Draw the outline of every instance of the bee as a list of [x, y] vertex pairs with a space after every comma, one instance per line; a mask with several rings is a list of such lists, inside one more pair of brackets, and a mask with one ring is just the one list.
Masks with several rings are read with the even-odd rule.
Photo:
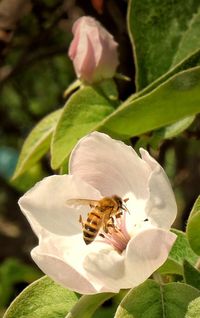
[[93, 242], [96, 237], [102, 228], [105, 233], [108, 233], [110, 227], [114, 227], [114, 218], [112, 217], [118, 218], [122, 217], [123, 211], [128, 209], [124, 206], [123, 202], [127, 202], [129, 198], [122, 200], [119, 196], [115, 195], [110, 197], [105, 197], [99, 200], [77, 199], [72, 199], [67, 201], [68, 204], [77, 205], [89, 205], [92, 210], [88, 213], [87, 220], [84, 222], [81, 215], [80, 216], [79, 221], [82, 225], [83, 233], [83, 239], [87, 245]]

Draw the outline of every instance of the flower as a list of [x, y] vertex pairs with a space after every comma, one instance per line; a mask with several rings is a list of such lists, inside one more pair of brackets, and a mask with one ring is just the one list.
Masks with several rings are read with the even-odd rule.
[[68, 52], [69, 56], [73, 62], [75, 70], [77, 77], [81, 79], [86, 82], [91, 83], [99, 81], [103, 79], [112, 78], [114, 75], [119, 62], [118, 63], [117, 44], [114, 40], [112, 35], [97, 21], [93, 18], [88, 16], [83, 16], [76, 21], [73, 26], [72, 30], [74, 37], [72, 41]]
[[[69, 164], [69, 175], [54, 175], [46, 178], [38, 183], [19, 200], [19, 205], [39, 239], [39, 244], [31, 252], [32, 257], [41, 270], [63, 286], [83, 294], [91, 294], [103, 292], [117, 292], [121, 289], [135, 287], [144, 281], [157, 269], [164, 263], [176, 238], [175, 234], [168, 231], [175, 218], [177, 210], [174, 195], [164, 170], [144, 149], [140, 149], [141, 159], [132, 148], [120, 141], [114, 140], [104, 133], [93, 132], [79, 141], [72, 152]], [[70, 204], [75, 199], [99, 200], [114, 195], [119, 196], [123, 201], [123, 216], [114, 220], [114, 227], [109, 228], [108, 234], [102, 231], [91, 244], [86, 245], [83, 239], [82, 226], [79, 221], [80, 214], [85, 222], [87, 214], [92, 208], [82, 204], [78, 206]]]

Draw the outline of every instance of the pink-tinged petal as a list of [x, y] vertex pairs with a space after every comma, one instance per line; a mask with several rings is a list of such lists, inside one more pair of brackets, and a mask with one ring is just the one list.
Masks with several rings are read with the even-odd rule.
[[[92, 46], [91, 40], [87, 35], [86, 37], [87, 43], [82, 50], [79, 51], [83, 51], [82, 54], [83, 57], [80, 60], [77, 56], [77, 66], [79, 66], [79, 69], [78, 69], [80, 76], [84, 78], [85, 80], [89, 82], [91, 79], [92, 81], [93, 73], [96, 67], [96, 63], [95, 58], [93, 44]], [[86, 49], [87, 47], [87, 51]]]
[[105, 247], [101, 246], [98, 250], [90, 250], [84, 260], [83, 266], [91, 277], [91, 282], [93, 277], [99, 280], [107, 289], [107, 291], [117, 292], [121, 289], [133, 288], [141, 283], [145, 280], [164, 263], [168, 256], [170, 250], [176, 238], [176, 235], [170, 232], [161, 229], [149, 228], [138, 232], [138, 234], [130, 240], [125, 251], [121, 254], [120, 254], [110, 246]]
[[133, 287], [138, 285], [143, 282], [156, 270], [165, 262], [169, 254], [170, 250], [176, 239], [176, 235], [168, 231], [161, 229], [149, 229], [142, 231], [133, 238], [132, 238], [127, 246], [125, 260], [126, 272], [127, 278], [131, 283]]
[[[63, 236], [59, 236], [48, 232], [48, 231], [43, 230], [40, 236], [39, 241], [39, 246], [33, 250], [32, 255], [33, 259], [43, 272], [48, 275], [53, 279], [64, 286], [71, 289], [84, 294], [90, 294], [102, 292], [111, 291], [108, 286], [104, 286], [104, 283], [97, 277], [92, 275], [86, 271], [83, 265], [85, 261], [85, 257], [93, 250], [100, 251], [103, 244], [98, 244], [96, 247], [94, 243], [89, 246], [86, 245], [83, 240], [82, 235], [75, 235], [67, 237]], [[79, 285], [77, 281], [77, 280], [79, 280]], [[74, 277], [76, 278], [74, 282]]]
[[170, 184], [167, 176], [165, 172], [162, 167], [158, 164], [156, 160], [151, 157], [148, 152], [141, 148], [140, 151], [142, 158], [149, 166], [151, 170], [151, 173], [149, 177], [148, 187], [149, 189], [149, 197], [146, 203], [145, 211], [147, 216], [151, 221], [151, 223], [161, 228], [168, 229], [170, 228], [176, 217], [177, 211], [177, 207], [173, 191]]
[[124, 260], [124, 255], [120, 255], [118, 252], [108, 245], [104, 247], [105, 248], [101, 247], [100, 250], [96, 250], [90, 251], [85, 258], [83, 264], [84, 268], [87, 272], [91, 280], [95, 278], [105, 286], [104, 289], [107, 292], [112, 292], [117, 293], [121, 289], [131, 288], [131, 283], [127, 280], [125, 271]]
[[73, 207], [67, 206], [67, 200], [72, 199], [95, 199], [97, 200], [101, 198], [100, 192], [76, 176], [62, 175], [53, 175], [55, 176], [48, 177], [39, 182], [31, 189], [20, 198], [19, 203], [21, 209], [27, 218], [36, 234], [39, 236], [42, 228], [59, 235], [74, 235], [79, 233], [82, 231], [79, 219], [80, 213], [85, 218], [90, 208], [85, 206], [81, 208], [81, 211]]
[[77, 51], [77, 47], [79, 39], [79, 36], [77, 36], [77, 37], [73, 39], [70, 45], [68, 53], [69, 57], [74, 60], [76, 57]]
[[131, 147], [126, 145], [122, 142], [111, 138], [105, 134], [97, 132], [93, 132], [80, 140], [72, 152], [69, 165], [70, 173], [79, 177], [100, 191], [103, 196], [110, 196], [115, 194], [121, 197], [132, 196], [131, 200], [127, 202], [127, 206], [132, 199], [133, 200], [132, 204], [136, 211], [140, 203], [147, 199], [148, 195], [147, 183], [149, 178], [150, 170], [146, 162], [141, 159]]
[[102, 292], [117, 292], [121, 289], [134, 287], [141, 283], [153, 273], [166, 259], [173, 243], [176, 238], [175, 234], [159, 229], [149, 229], [139, 233], [136, 237], [131, 240], [126, 249], [121, 255], [110, 246], [104, 243], [93, 243], [88, 246], [84, 245], [83, 241], [80, 241], [80, 237], [74, 236], [67, 238], [50, 234], [46, 232], [40, 238], [40, 245], [35, 249], [32, 255], [34, 260], [43, 272], [59, 283], [68, 288], [84, 294], [90, 294]]
[[[119, 64], [118, 59], [117, 47], [118, 47], [117, 43], [113, 41], [107, 41], [106, 37], [103, 37], [103, 36], [99, 39], [100, 43], [100, 46], [104, 48], [101, 55], [99, 53], [99, 58], [97, 66], [98, 66], [95, 73], [95, 77], [98, 79], [99, 77], [101, 80], [101, 73], [105, 74], [104, 75], [104, 78], [112, 78], [114, 75], [118, 65]], [[107, 67], [108, 64], [111, 67]]]
[[85, 81], [89, 83], [97, 82], [101, 80], [106, 78], [110, 78], [114, 76], [116, 69], [119, 63], [117, 49], [117, 44], [114, 40], [113, 36], [97, 21], [93, 18], [85, 16], [78, 19], [75, 23], [73, 27], [73, 31], [74, 37], [69, 49], [69, 56], [73, 62], [76, 74], [80, 78]]
[[74, 268], [70, 266], [61, 259], [53, 255], [45, 254], [42, 250], [41, 252], [39, 247], [37, 247], [32, 250], [31, 255], [33, 259], [38, 266], [41, 270], [55, 281], [63, 286], [68, 288], [79, 293], [88, 294], [92, 294], [97, 292], [94, 286], [78, 272]]

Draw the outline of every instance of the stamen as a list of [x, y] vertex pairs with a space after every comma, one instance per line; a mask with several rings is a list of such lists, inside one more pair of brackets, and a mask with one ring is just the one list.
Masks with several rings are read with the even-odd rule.
[[113, 221], [112, 226], [108, 226], [108, 233], [102, 232], [98, 235], [102, 237], [102, 240], [99, 241], [103, 241], [103, 242], [111, 245], [121, 254], [126, 247], [130, 239], [130, 235], [128, 233], [126, 229], [126, 216], [125, 218], [126, 213], [119, 218], [114, 217]]

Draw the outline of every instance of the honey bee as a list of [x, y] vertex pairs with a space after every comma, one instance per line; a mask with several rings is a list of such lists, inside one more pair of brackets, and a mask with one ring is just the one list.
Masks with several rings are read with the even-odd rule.
[[122, 200], [119, 196], [115, 195], [111, 197], [105, 197], [99, 200], [77, 199], [72, 199], [67, 201], [67, 204], [72, 205], [89, 205], [92, 209], [88, 214], [87, 219], [84, 223], [80, 214], [79, 222], [82, 224], [83, 234], [83, 239], [87, 245], [94, 241], [94, 240], [102, 228], [105, 233], [109, 233], [108, 232], [109, 227], [114, 227], [114, 218], [112, 217], [118, 218], [122, 217], [123, 211], [128, 209], [124, 206], [123, 202], [127, 202], [129, 198]]

